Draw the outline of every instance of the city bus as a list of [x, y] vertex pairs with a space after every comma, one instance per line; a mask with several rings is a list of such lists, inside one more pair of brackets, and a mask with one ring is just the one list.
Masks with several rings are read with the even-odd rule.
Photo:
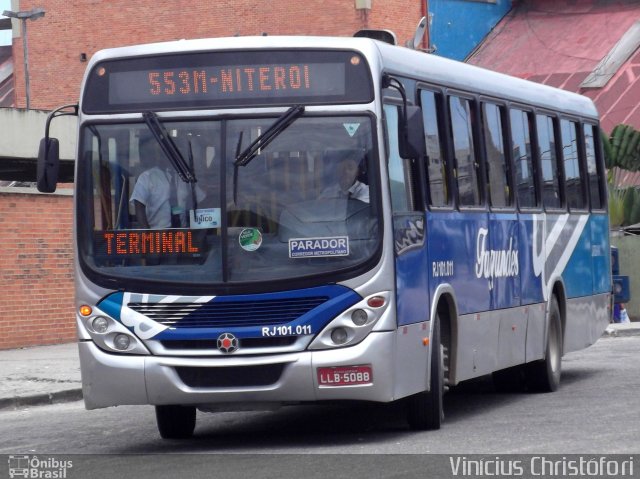
[[369, 38], [281, 37], [261, 36], [176, 41], [102, 50], [89, 61], [78, 102], [51, 112], [39, 153], [38, 188], [47, 193], [56, 189], [59, 142], [48, 134], [50, 122], [58, 115], [78, 116], [78, 147], [75, 171], [75, 272], [77, 324], [84, 400], [87, 410], [120, 405], [154, 405], [161, 437], [184, 438], [193, 435], [197, 411], [215, 412], [346, 401], [400, 404], [412, 429], [439, 429], [443, 420], [443, 396], [451, 386], [491, 373], [498, 390], [554, 391], [559, 385], [562, 355], [594, 344], [611, 318], [611, 282], [605, 174], [597, 110], [586, 97]]

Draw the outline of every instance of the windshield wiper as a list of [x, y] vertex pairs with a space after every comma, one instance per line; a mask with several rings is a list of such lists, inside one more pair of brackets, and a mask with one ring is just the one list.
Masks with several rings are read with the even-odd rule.
[[153, 111], [147, 111], [142, 114], [145, 122], [167, 157], [183, 182], [188, 183], [194, 183], [197, 181], [193, 170], [186, 161], [177, 147], [175, 143], [158, 117]]
[[[234, 204], [237, 204], [238, 179], [238, 167], [237, 161], [234, 165], [233, 188], [233, 194]], [[240, 150], [242, 143], [243, 135], [243, 131], [240, 131], [238, 142], [236, 148], [236, 158], [240, 157]]]
[[279, 118], [262, 134], [241, 153], [236, 156], [234, 166], [246, 166], [259, 152], [263, 148], [267, 146], [300, 116], [304, 113], [305, 109], [304, 105], [295, 105], [288, 110]]

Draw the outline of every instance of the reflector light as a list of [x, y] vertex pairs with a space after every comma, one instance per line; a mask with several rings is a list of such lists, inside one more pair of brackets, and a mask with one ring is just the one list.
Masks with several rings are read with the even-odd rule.
[[381, 296], [374, 296], [370, 298], [369, 298], [367, 302], [368, 306], [374, 308], [379, 308], [385, 305], [385, 298]]
[[80, 305], [79, 312], [81, 316], [87, 317], [91, 315], [92, 313], [92, 309], [90, 306], [86, 305], [82, 305], [81, 307]]

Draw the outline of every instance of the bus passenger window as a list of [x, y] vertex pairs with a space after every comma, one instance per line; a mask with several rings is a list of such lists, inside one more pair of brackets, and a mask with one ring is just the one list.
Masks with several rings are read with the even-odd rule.
[[421, 90], [421, 102], [425, 132], [425, 141], [427, 156], [427, 162], [426, 166], [428, 178], [429, 200], [429, 205], [434, 206], [445, 206], [450, 204], [446, 159], [442, 146], [441, 135], [438, 120], [438, 108], [440, 105], [440, 96], [431, 91]]
[[585, 124], [584, 127], [585, 148], [589, 189], [592, 209], [602, 209], [604, 204], [604, 200], [602, 196], [603, 189], [601, 187], [600, 175], [598, 174], [595, 137], [596, 139], [597, 130], [597, 126]]
[[479, 184], [478, 165], [475, 152], [473, 139], [472, 116], [471, 101], [466, 99], [452, 96], [450, 99], [450, 112], [457, 171], [458, 195], [460, 206], [478, 206], [481, 202], [481, 198]]
[[536, 207], [537, 203], [535, 185], [535, 172], [533, 166], [533, 162], [530, 139], [530, 131], [528, 113], [518, 109], [511, 109], [510, 114], [510, 119], [512, 134], [513, 160], [515, 165], [516, 185], [516, 191], [519, 207], [530, 208]]
[[586, 201], [582, 184], [582, 180], [577, 141], [577, 123], [562, 119], [561, 123], [562, 145], [566, 186], [566, 190], [567, 202], [570, 209], [582, 209], [586, 206]]
[[398, 135], [399, 107], [393, 105], [385, 105], [384, 110], [387, 128], [388, 140], [388, 158], [389, 180], [392, 208], [394, 212], [405, 212], [414, 210], [413, 199], [414, 194], [411, 168], [409, 160], [402, 159], [399, 154]]
[[511, 191], [509, 177], [509, 169], [505, 154], [501, 108], [497, 105], [486, 103], [483, 106], [483, 113], [484, 135], [486, 147], [487, 167], [487, 181], [489, 189], [489, 194], [490, 206], [495, 207], [506, 207], [511, 205]]
[[560, 190], [558, 168], [558, 164], [556, 152], [556, 143], [554, 135], [553, 119], [545, 115], [537, 115], [536, 118], [538, 138], [538, 143], [542, 172], [542, 196], [544, 207], [559, 208], [562, 206], [560, 195]]

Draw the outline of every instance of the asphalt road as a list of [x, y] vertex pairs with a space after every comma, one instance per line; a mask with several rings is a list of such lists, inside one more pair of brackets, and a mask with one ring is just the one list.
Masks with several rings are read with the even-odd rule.
[[[0, 454], [53, 455], [80, 454], [130, 454], [128, 461], [139, 461], [142, 469], [135, 477], [158, 477], [159, 472], [184, 471], [170, 477], [199, 477], [199, 472], [212, 473], [207, 461], [215, 460], [214, 477], [264, 477], [296, 477], [295, 471], [305, 471], [302, 477], [413, 477], [425, 467], [450, 468], [447, 456], [429, 459], [428, 454], [463, 455], [482, 454], [497, 458], [509, 454], [623, 454], [640, 453], [640, 336], [601, 339], [591, 348], [564, 356], [561, 386], [557, 392], [548, 394], [496, 393], [488, 376], [460, 386], [445, 397], [445, 423], [440, 431], [414, 432], [408, 429], [401, 410], [396, 406], [364, 405], [299, 406], [283, 408], [274, 412], [199, 414], [194, 438], [186, 441], [163, 441], [157, 433], [153, 408], [141, 406], [85, 411], [82, 402], [0, 411]], [[191, 456], [174, 456], [166, 466], [166, 453], [209, 453], [197, 461], [190, 460]], [[111, 470], [103, 464], [114, 457], [98, 456], [88, 460], [103, 472]], [[113, 471], [133, 466], [121, 461]], [[446, 477], [428, 474], [421, 477]], [[640, 473], [640, 462], [634, 472]]]

